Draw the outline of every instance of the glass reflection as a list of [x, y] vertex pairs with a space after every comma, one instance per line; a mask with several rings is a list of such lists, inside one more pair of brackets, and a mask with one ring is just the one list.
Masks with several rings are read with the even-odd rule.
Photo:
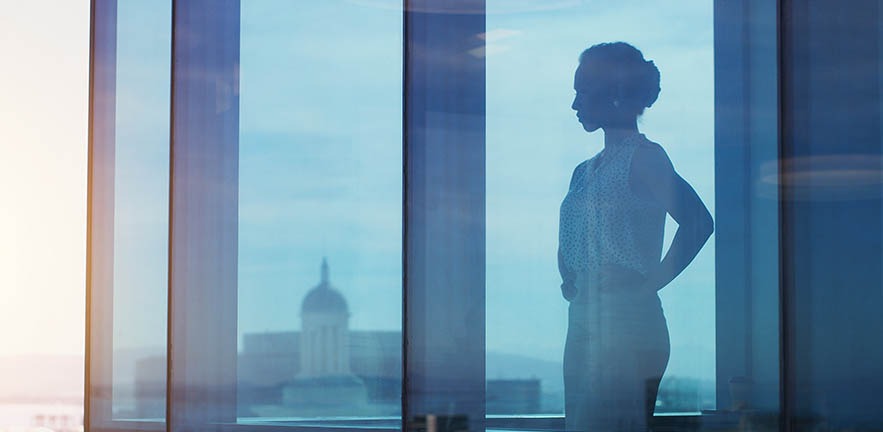
[[165, 416], [166, 362], [166, 333], [168, 270], [169, 112], [170, 98], [171, 2], [118, 1], [117, 6], [116, 121], [114, 179], [113, 366], [113, 392], [112, 415], [114, 419], [145, 419], [162, 420]]
[[279, 0], [241, 2], [238, 325], [239, 333], [237, 416], [240, 422], [301, 420], [310, 419], [385, 417], [396, 425], [401, 411], [401, 165], [401, 110], [402, 8], [382, 8], [346, 1], [315, 2]]

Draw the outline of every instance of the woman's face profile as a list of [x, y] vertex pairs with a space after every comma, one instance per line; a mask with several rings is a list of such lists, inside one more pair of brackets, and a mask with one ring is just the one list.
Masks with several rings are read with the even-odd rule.
[[613, 101], [609, 94], [609, 88], [602, 84], [598, 71], [593, 68], [589, 60], [578, 67], [575, 73], [574, 84], [575, 96], [571, 108], [576, 111], [577, 118], [587, 132], [593, 132], [604, 126], [613, 109]]

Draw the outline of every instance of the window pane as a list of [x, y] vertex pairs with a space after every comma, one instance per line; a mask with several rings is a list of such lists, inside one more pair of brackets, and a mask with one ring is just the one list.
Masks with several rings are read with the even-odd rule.
[[485, 21], [483, 0], [466, 0], [453, 2], [408, 2], [406, 14], [405, 138], [407, 153], [406, 168], [406, 269], [405, 322], [406, 346], [405, 419], [410, 428], [432, 428], [432, 421], [449, 429], [483, 430], [485, 417], [485, 315], [485, 183], [484, 179], [485, 141], [485, 67], [482, 53]]
[[114, 179], [113, 308], [113, 416], [114, 420], [137, 419], [164, 420], [165, 414], [167, 288], [168, 284], [168, 245], [169, 139], [171, 8], [170, 2], [117, 1], [116, 123]]
[[879, 391], [883, 383], [883, 313], [883, 273], [881, 267], [883, 228], [883, 184], [881, 178], [883, 143], [883, 3], [865, 0], [850, 3], [850, 9], [823, 2], [786, 3], [782, 28], [785, 50], [782, 57], [787, 80], [783, 81], [783, 124], [788, 132], [783, 138], [783, 248], [788, 257], [783, 266], [786, 319], [787, 350], [784, 366], [788, 372], [786, 394], [792, 409], [788, 421], [794, 430], [871, 431], [883, 429], [883, 413]]
[[401, 400], [401, 238], [402, 167], [401, 132], [402, 8], [379, 7], [371, 2], [322, 1], [279, 1], [242, 1], [241, 9], [238, 325], [239, 338], [237, 416], [242, 421], [385, 417], [398, 426]]
[[[488, 413], [493, 414], [559, 413], [564, 411], [564, 384], [561, 373], [568, 323], [568, 302], [561, 297], [558, 264], [559, 210], [575, 167], [604, 149], [604, 133], [586, 134], [570, 105], [574, 98], [574, 74], [581, 51], [600, 42], [627, 41], [656, 63], [661, 73], [661, 95], [638, 121], [639, 130], [651, 141], [660, 143], [680, 175], [692, 186], [712, 213], [714, 208], [714, 147], [713, 24], [711, 3], [670, 5], [625, 2], [605, 7], [569, 6], [554, 12], [504, 13], [512, 2], [490, 1], [488, 7], [488, 182]], [[660, 293], [671, 340], [671, 353], [656, 403], [656, 413], [691, 412], [714, 408], [715, 347], [714, 244], [713, 236], [686, 270]], [[668, 217], [664, 244], [669, 245], [677, 225]], [[517, 379], [522, 392], [512, 392]], [[585, 253], [600, 254], [601, 250], [591, 249]], [[601, 232], [618, 228], [601, 226]], [[562, 225], [569, 222], [562, 213]], [[519, 319], [527, 314], [535, 319]]]
[[[487, 413], [493, 418], [565, 416], [567, 428], [598, 429], [623, 422], [644, 427], [646, 413], [666, 417], [651, 422], [678, 422], [688, 417], [708, 425], [739, 421], [730, 411], [762, 408], [760, 400], [775, 401], [778, 380], [777, 301], [778, 266], [775, 179], [766, 187], [758, 180], [776, 177], [775, 9], [746, 4], [725, 16], [710, 3], [621, 2], [609, 5], [568, 2], [516, 2], [488, 0], [485, 56], [487, 67]], [[741, 251], [742, 258], [723, 260], [716, 256], [716, 243], [725, 240], [729, 251]], [[705, 207], [716, 222], [717, 233], [706, 241]], [[595, 44], [621, 41], [628, 43], [592, 48], [581, 61], [580, 54]], [[750, 20], [735, 34], [726, 24]], [[658, 100], [655, 93], [654, 72], [660, 75]], [[723, 173], [729, 186], [715, 184]], [[775, 414], [777, 402], [762, 407]], [[729, 193], [722, 202], [718, 190]]]

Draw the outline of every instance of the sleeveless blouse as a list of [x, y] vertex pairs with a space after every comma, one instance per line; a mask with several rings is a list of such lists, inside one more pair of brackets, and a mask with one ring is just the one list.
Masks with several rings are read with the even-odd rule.
[[592, 158], [582, 163], [575, 169], [569, 190], [562, 203], [560, 210], [559, 239], [559, 256], [562, 273], [592, 277], [597, 275], [603, 266], [612, 264], [645, 275], [650, 268], [660, 260], [665, 219], [665, 210], [660, 204], [637, 195], [633, 192], [630, 183], [632, 157], [636, 149], [642, 146], [652, 146], [662, 150], [658, 145], [646, 139], [644, 135], [637, 133], [624, 139], [620, 144], [608, 146]]

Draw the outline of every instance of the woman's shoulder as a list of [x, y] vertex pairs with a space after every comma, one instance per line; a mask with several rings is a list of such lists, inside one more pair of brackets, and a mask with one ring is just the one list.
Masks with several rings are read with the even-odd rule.
[[577, 165], [574, 169], [572, 174], [570, 183], [569, 188], [571, 190], [584, 178], [587, 168], [598, 155], [583, 161]]
[[642, 136], [644, 139], [639, 140], [632, 155], [632, 167], [657, 168], [671, 167], [672, 163], [664, 148], [660, 144], [650, 140]]
[[644, 135], [640, 133], [640, 139], [636, 140], [635, 151], [652, 152], [658, 152], [665, 155], [665, 151], [662, 145], [648, 138]]
[[576, 175], [585, 171], [586, 168], [589, 164], [595, 157], [593, 157], [583, 161], [576, 165], [576, 166], [573, 171], [573, 174]]

